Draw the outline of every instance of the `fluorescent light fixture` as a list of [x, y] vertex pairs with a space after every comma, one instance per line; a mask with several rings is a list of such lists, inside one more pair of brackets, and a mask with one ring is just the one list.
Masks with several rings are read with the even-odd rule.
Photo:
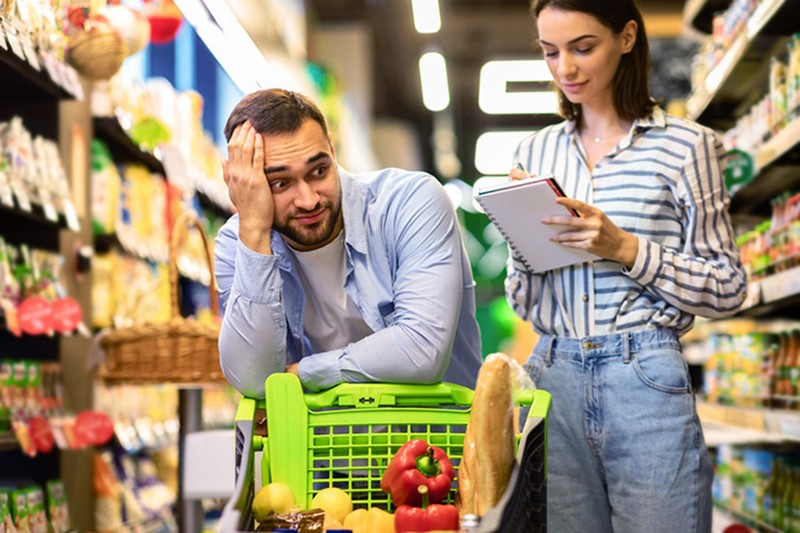
[[450, 102], [449, 88], [447, 76], [447, 71], [445, 58], [439, 52], [428, 52], [420, 57], [419, 64], [423, 102], [426, 108], [433, 112], [441, 111], [447, 108]]
[[412, 0], [412, 9], [415, 28], [418, 33], [425, 34], [437, 33], [441, 27], [441, 17], [440, 13], [439, 0]]
[[513, 155], [520, 141], [532, 133], [532, 131], [497, 131], [482, 133], [477, 140], [475, 151], [475, 168], [481, 173], [487, 175], [507, 175], [512, 167]]
[[280, 87], [308, 92], [307, 86], [303, 83], [305, 75], [302, 71], [295, 72], [278, 57], [268, 60], [256, 45], [224, 0], [174, 0], [177, 6], [209, 50], [237, 87], [246, 94], [261, 88]]
[[556, 94], [550, 90], [508, 92], [508, 82], [538, 82], [545, 83], [553, 80], [544, 60], [496, 60], [485, 63], [481, 69], [479, 89], [479, 106], [484, 113], [491, 114], [555, 114], [557, 110], [557, 101]]

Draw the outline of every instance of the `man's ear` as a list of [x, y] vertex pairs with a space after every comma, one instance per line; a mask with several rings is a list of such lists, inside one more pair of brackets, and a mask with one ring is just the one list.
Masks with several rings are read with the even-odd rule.
[[626, 24], [621, 33], [623, 48], [622, 52], [625, 54], [629, 53], [633, 48], [636, 42], [638, 27], [638, 23], [634, 20], [629, 20]]
[[335, 161], [336, 158], [335, 149], [330, 132], [327, 137], [331, 154]]

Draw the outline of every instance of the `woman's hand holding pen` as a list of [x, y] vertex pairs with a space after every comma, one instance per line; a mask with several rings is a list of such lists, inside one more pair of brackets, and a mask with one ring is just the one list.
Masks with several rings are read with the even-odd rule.
[[248, 121], [234, 129], [228, 144], [228, 160], [223, 163], [223, 176], [229, 190], [229, 196], [239, 215], [239, 240], [251, 250], [265, 254], [271, 254], [270, 231], [273, 223], [274, 209], [271, 192], [264, 171], [264, 149], [263, 138]]
[[550, 239], [568, 248], [582, 249], [606, 259], [620, 263], [631, 269], [638, 253], [638, 239], [632, 234], [621, 229], [612, 222], [602, 210], [576, 199], [562, 197], [556, 199], [556, 203], [579, 212], [580, 218], [568, 215], [546, 217], [542, 219], [542, 223], [569, 226], [569, 229], [559, 233]]

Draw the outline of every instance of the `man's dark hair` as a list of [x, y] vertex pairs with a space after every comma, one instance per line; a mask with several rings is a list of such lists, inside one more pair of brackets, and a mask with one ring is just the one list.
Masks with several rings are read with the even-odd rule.
[[263, 134], [273, 134], [292, 133], [298, 130], [305, 121], [310, 119], [318, 123], [327, 137], [329, 132], [325, 118], [319, 108], [309, 99], [303, 95], [295, 92], [281, 89], [268, 89], [256, 91], [247, 95], [235, 106], [228, 119], [224, 130], [225, 138], [229, 141], [235, 129], [246, 121], [250, 122], [257, 132]]
[[[635, 20], [638, 26], [636, 40], [633, 49], [622, 57], [614, 79], [614, 106], [622, 119], [631, 120], [648, 116], [657, 102], [650, 97], [649, 89], [650, 57], [648, 42], [642, 15], [634, 0], [531, 0], [531, 13], [536, 19], [545, 6], [563, 10], [585, 13], [594, 17], [603, 24], [611, 29], [615, 34], [619, 34], [630, 20]], [[577, 120], [580, 115], [580, 105], [571, 103], [560, 89], [558, 93], [559, 115], [571, 120]]]

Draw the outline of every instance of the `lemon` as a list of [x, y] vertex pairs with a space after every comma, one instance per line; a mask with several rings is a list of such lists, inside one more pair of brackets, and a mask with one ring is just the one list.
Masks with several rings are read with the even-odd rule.
[[334, 487], [328, 487], [318, 492], [311, 501], [311, 508], [319, 508], [324, 510], [327, 516], [329, 515], [331, 520], [343, 522], [345, 518], [353, 509], [351, 497], [344, 490]]
[[252, 505], [252, 510], [253, 516], [257, 521], [261, 522], [269, 515], [274, 513], [279, 514], [289, 512], [295, 505], [295, 499], [290, 487], [284, 483], [278, 482], [272, 482], [262, 487], [254, 497]]

